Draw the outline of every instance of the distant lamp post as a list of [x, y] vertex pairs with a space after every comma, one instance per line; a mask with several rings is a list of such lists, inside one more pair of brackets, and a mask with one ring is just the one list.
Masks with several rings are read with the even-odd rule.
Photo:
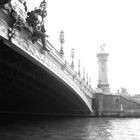
[[81, 76], [80, 67], [80, 60], [78, 60], [78, 72], [79, 78]]
[[85, 66], [83, 69], [83, 81], [85, 81]]
[[63, 59], [64, 53], [63, 48], [64, 38], [64, 34], [63, 29], [60, 33], [60, 35], [59, 39], [61, 44], [60, 53], [60, 54]]
[[88, 72], [86, 76], [87, 84], [88, 86]]
[[91, 87], [91, 78], [89, 76], [89, 87]]
[[71, 68], [74, 69], [74, 49], [72, 49], [71, 52], [71, 56], [72, 60], [71, 64]]

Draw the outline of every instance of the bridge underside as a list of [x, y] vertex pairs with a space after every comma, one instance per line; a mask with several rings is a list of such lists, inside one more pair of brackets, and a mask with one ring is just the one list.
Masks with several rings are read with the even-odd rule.
[[75, 92], [67, 85], [56, 76], [49, 71], [50, 70], [46, 71], [41, 68], [35, 64], [28, 60], [23, 56], [14, 51], [1, 40], [0, 43], [0, 112], [3, 113], [18, 113], [37, 114], [60, 115], [64, 115], [85, 114], [89, 114], [90, 112], [88, 108], [85, 104]]

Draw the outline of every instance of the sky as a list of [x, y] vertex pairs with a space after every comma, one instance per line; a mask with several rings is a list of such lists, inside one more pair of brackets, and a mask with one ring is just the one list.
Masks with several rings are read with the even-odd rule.
[[[75, 70], [77, 71], [78, 60], [80, 59], [81, 65], [81, 73], [83, 73], [83, 66], [86, 72], [91, 79], [91, 84], [94, 90], [96, 89], [98, 82], [98, 60], [96, 55], [99, 51], [101, 45], [105, 43], [106, 44], [105, 49], [109, 54], [108, 61], [108, 79], [110, 86], [111, 91], [114, 93], [122, 87], [126, 88], [129, 94], [140, 94], [140, 81], [139, 83], [140, 75], [140, 0], [68, 0], [46, 0], [47, 4], [47, 15], [45, 23], [46, 30], [46, 34], [50, 36], [48, 39], [53, 46], [59, 51], [60, 49], [59, 34], [62, 29], [64, 31], [65, 39], [64, 47], [65, 59], [71, 64], [71, 49], [74, 48], [75, 52], [75, 56], [74, 60], [75, 64]], [[32, 0], [34, 1], [27, 0], [27, 4], [29, 9], [30, 10], [39, 5], [42, 0]]]

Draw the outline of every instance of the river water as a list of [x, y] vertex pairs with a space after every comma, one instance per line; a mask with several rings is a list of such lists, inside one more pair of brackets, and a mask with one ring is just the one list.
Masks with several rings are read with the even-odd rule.
[[32, 119], [34, 118], [26, 119], [17, 119], [9, 118], [7, 119], [1, 119], [0, 122], [0, 140], [140, 140], [140, 118], [44, 118]]

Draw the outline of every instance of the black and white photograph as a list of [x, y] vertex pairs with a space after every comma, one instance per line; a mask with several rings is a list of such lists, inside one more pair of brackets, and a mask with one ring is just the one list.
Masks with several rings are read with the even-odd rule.
[[0, 140], [140, 140], [140, 83], [139, 81], [140, 75], [140, 1], [138, 0], [54, 0], [0, 0]]

